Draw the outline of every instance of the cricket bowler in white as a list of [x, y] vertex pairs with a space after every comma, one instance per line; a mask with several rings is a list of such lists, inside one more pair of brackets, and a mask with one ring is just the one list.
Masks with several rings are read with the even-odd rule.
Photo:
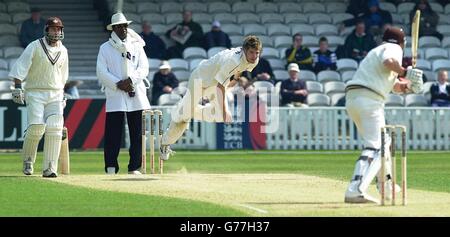
[[[23, 147], [23, 174], [28, 175], [33, 174], [33, 165], [36, 159], [36, 155], [39, 142], [45, 133], [43, 169], [43, 177], [57, 177], [58, 158], [60, 151], [62, 139], [62, 133], [64, 120], [63, 115], [63, 110], [65, 106], [64, 93], [63, 89], [68, 77], [68, 55], [67, 50], [61, 41], [64, 37], [63, 26], [61, 19], [54, 17], [49, 17], [46, 23], [44, 30], [44, 37], [36, 40], [29, 44], [13, 66], [8, 76], [13, 79], [15, 84], [15, 88], [12, 92], [13, 102], [23, 105], [26, 101], [27, 111], [27, 127]], [[26, 83], [22, 90], [22, 83], [24, 80]]]
[[[242, 72], [247, 71], [251, 72], [258, 63], [262, 47], [261, 41], [255, 36], [247, 36], [244, 40], [242, 47], [234, 48], [222, 51], [207, 60], [203, 60], [191, 74], [189, 81], [187, 93], [172, 112], [172, 119], [167, 132], [162, 136], [161, 157], [164, 160], [168, 160], [172, 152], [170, 145], [175, 143], [182, 135], [187, 128], [191, 119], [200, 120], [210, 122], [232, 122], [232, 116], [229, 110], [226, 99], [226, 90], [231, 88], [236, 84], [240, 77]], [[204, 106], [199, 103], [205, 97], [209, 99], [209, 103]]]
[[[363, 141], [364, 147], [362, 152], [356, 163], [352, 179], [345, 193], [345, 202], [350, 203], [362, 203], [371, 202], [378, 203], [379, 201], [367, 194], [368, 188], [373, 179], [377, 176], [377, 187], [379, 191], [381, 186], [379, 177], [381, 166], [381, 156], [380, 152], [381, 144], [381, 127], [385, 125], [384, 108], [384, 104], [387, 97], [390, 92], [399, 93], [420, 93], [423, 87], [422, 71], [411, 67], [405, 68], [402, 67], [403, 50], [406, 44], [404, 32], [400, 28], [392, 27], [386, 30], [383, 36], [383, 43], [370, 51], [361, 63], [353, 78], [346, 84], [346, 109], [350, 117], [354, 122]], [[390, 138], [387, 134], [385, 142], [387, 158], [386, 173], [386, 190], [387, 198], [390, 199], [392, 187], [390, 158], [389, 155]], [[408, 80], [399, 81], [398, 76], [404, 77]], [[396, 184], [395, 191], [400, 192], [400, 187]]]

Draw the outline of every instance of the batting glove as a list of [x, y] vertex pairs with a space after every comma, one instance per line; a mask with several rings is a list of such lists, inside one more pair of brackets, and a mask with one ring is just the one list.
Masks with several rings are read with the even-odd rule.
[[18, 104], [24, 104], [25, 102], [23, 89], [21, 88], [14, 88], [12, 91], [12, 96], [13, 102], [17, 103]]
[[410, 65], [407, 69], [406, 77], [411, 83], [408, 84], [408, 89], [412, 91], [414, 93], [419, 93], [422, 91], [423, 87], [423, 82], [422, 78], [423, 74], [423, 71], [419, 69], [413, 69]]

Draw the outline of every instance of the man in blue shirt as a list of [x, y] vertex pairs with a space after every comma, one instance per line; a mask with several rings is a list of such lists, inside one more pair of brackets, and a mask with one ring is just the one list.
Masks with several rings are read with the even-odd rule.
[[45, 22], [41, 17], [40, 9], [36, 8], [32, 8], [31, 11], [31, 18], [28, 19], [23, 22], [21, 27], [20, 34], [20, 41], [23, 48], [26, 48], [27, 45], [33, 41], [44, 36], [44, 32]]
[[154, 58], [162, 60], [166, 59], [166, 46], [165, 44], [160, 37], [153, 33], [151, 25], [146, 21], [144, 21], [142, 25], [142, 30], [143, 30], [140, 34], [146, 44], [144, 47], [144, 50], [148, 58]]

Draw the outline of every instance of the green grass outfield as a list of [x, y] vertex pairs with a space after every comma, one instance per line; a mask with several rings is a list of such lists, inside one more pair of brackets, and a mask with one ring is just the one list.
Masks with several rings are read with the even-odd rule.
[[[109, 191], [102, 189], [82, 187], [76, 185], [50, 181], [40, 177], [42, 157], [40, 152], [35, 168], [35, 175], [31, 177], [24, 177], [21, 172], [22, 164], [19, 153], [0, 153], [0, 216], [251, 216], [255, 214], [251, 211], [223, 204], [176, 197], [159, 196], [154, 193], [150, 195], [128, 192]], [[229, 151], [225, 152], [213, 151], [178, 151], [175, 156], [165, 163], [165, 176], [182, 172], [201, 174], [295, 174], [326, 178], [342, 182], [348, 182], [352, 173], [355, 160], [360, 152], [332, 152], [272, 151], [257, 152], [249, 151]], [[418, 190], [450, 193], [450, 152], [412, 151], [408, 153], [408, 188]], [[103, 174], [103, 152], [71, 152], [71, 177], [83, 176], [96, 178]], [[121, 168], [120, 173], [125, 174], [127, 170], [128, 155], [124, 149], [119, 158]], [[400, 160], [398, 156], [396, 165], [400, 168]], [[341, 215], [339, 212], [332, 215]], [[128, 184], [133, 186], [133, 181]]]

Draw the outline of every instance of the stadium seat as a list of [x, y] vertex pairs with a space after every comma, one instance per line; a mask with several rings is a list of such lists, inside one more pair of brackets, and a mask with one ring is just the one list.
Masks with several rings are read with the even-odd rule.
[[239, 36], [237, 35], [233, 35], [235, 36], [230, 36], [230, 39], [233, 47], [237, 47], [242, 46], [242, 44], [244, 37], [240, 35]]
[[10, 35], [17, 36], [18, 34], [18, 30], [16, 26], [12, 24], [0, 24], [0, 35]]
[[338, 35], [338, 29], [335, 25], [329, 24], [320, 24], [315, 26], [315, 32], [316, 36], [319, 36]]
[[328, 81], [330, 82], [326, 82], [323, 87], [324, 87], [324, 93], [328, 95], [331, 98], [332, 95], [336, 93], [345, 93], [345, 83], [341, 81]]
[[9, 71], [8, 70], [4, 70], [0, 69], [0, 81], [3, 80], [9, 80], [8, 73], [9, 75]]
[[344, 71], [343, 73], [342, 71], [341, 77], [343, 82], [346, 82], [352, 79], [354, 74], [355, 74], [355, 71]]
[[436, 81], [437, 79], [437, 73], [432, 72], [434, 71], [428, 70], [423, 70], [423, 74], [425, 78], [426, 76], [427, 81]]
[[274, 75], [277, 80], [285, 80], [289, 78], [289, 75], [287, 71], [285, 70], [273, 70]]
[[178, 70], [173, 72], [176, 77], [179, 81], [188, 81], [190, 76], [190, 72], [188, 71], [182, 70]]
[[233, 24], [237, 22], [236, 16], [235, 14], [227, 13], [219, 13], [214, 15], [214, 20], [215, 20], [219, 21], [222, 25], [222, 31], [223, 29], [223, 24]]
[[385, 104], [385, 106], [390, 107], [403, 107], [405, 104], [403, 96], [396, 94], [391, 93], [389, 94], [388, 95]]
[[20, 46], [20, 44], [19, 40], [17, 36], [9, 35], [3, 35], [1, 36], [0, 37], [0, 47], [11, 46]]
[[345, 27], [340, 34], [341, 37], [346, 37], [352, 33], [355, 28], [355, 26], [351, 26], [349, 27]]
[[321, 83], [316, 81], [314, 81], [308, 80], [310, 81], [306, 81], [306, 86], [308, 93], [323, 93], [323, 87]]
[[0, 100], [12, 100], [12, 94], [8, 92], [9, 93], [0, 93]]
[[183, 52], [183, 58], [187, 60], [201, 58], [199, 59], [203, 58], [203, 59], [207, 58], [207, 53], [203, 48], [199, 47], [187, 47]]
[[418, 69], [425, 70], [430, 70], [432, 69], [431, 64], [428, 60], [422, 59], [417, 59], [416, 66]]
[[[285, 63], [286, 65], [285, 61], [281, 60], [282, 59], [269, 58], [267, 59], [273, 71], [274, 70], [284, 70], [285, 68]], [[263, 51], [264, 52], [265, 48]]]
[[201, 23], [211, 24], [213, 20], [213, 18], [211, 14], [204, 13], [200, 13], [198, 12], [193, 14], [193, 20], [198, 23], [203, 24]]
[[[237, 15], [237, 23], [240, 24], [247, 24], [251, 23], [254, 24], [258, 24], [260, 23], [260, 19], [259, 15], [257, 15], [253, 13], [241, 13]], [[245, 28], [244, 29], [245, 31]]]
[[280, 59], [286, 61], [286, 51], [288, 47], [279, 47], [276, 49], [278, 49], [280, 57]]
[[7, 3], [7, 8], [9, 13], [28, 13], [30, 12], [30, 8], [29, 4], [24, 2], [20, 2], [16, 1], [17, 2], [11, 2]]
[[284, 16], [279, 14], [273, 13], [262, 13], [264, 14], [260, 14], [261, 23], [263, 24], [272, 23], [283, 23], [284, 21]]
[[443, 59], [439, 59], [434, 61], [433, 61], [432, 65], [432, 69], [435, 73], [436, 72], [442, 69], [445, 70], [450, 70], [450, 60]]
[[340, 104], [342, 99], [345, 100], [345, 93], [334, 93], [333, 95], [332, 93], [330, 100], [331, 98], [331, 106], [342, 106], [344, 105]]
[[336, 61], [337, 71], [340, 71], [338, 72], [342, 73], [346, 71], [355, 71], [358, 67], [358, 62], [353, 59], [349, 58], [341, 58], [343, 59], [339, 59]]
[[307, 36], [303, 36], [302, 46], [303, 45], [307, 47], [318, 47], [319, 45], [319, 38], [315, 36], [311, 36], [305, 35]]
[[182, 97], [185, 95], [188, 89], [187, 87], [183, 87], [182, 85], [182, 87], [178, 86], [179, 87], [174, 88], [172, 92], [174, 94], [180, 95]]
[[428, 48], [426, 49], [425, 50], [425, 59], [429, 60], [442, 59], [448, 59], [448, 51], [444, 49], [440, 48]]
[[262, 36], [258, 36], [261, 42], [262, 42], [263, 48], [268, 47], [274, 47], [273, 41], [272, 37], [267, 36], [263, 35]]
[[292, 24], [299, 23], [301, 24], [308, 23], [308, 16], [304, 14], [296, 13], [287, 13], [285, 14], [284, 15], [284, 22], [287, 24]]
[[[390, 12], [392, 15], [392, 13], [396, 13], [397, 12], [397, 8], [393, 3], [387, 2], [380, 2], [379, 5], [380, 9]], [[412, 9], [413, 8], [409, 9], [412, 10]]]
[[[292, 37], [288, 36], [276, 36], [274, 40], [274, 46], [277, 48], [283, 48], [281, 47], [287, 48], [292, 46]], [[283, 54], [284, 56], [284, 53]]]
[[140, 14], [147, 13], [159, 13], [160, 11], [160, 7], [159, 9], [160, 4], [149, 2], [144, 2], [140, 3], [137, 3], [137, 5], [136, 12]]
[[181, 15], [181, 14], [183, 10], [183, 6], [180, 4], [176, 2], [163, 2], [158, 4], [160, 4], [160, 11], [162, 14], [169, 13], [177, 13]]
[[392, 18], [394, 24], [403, 24], [405, 23], [404, 18], [404, 16], [399, 14], [391, 14]]
[[429, 1], [431, 2], [429, 3], [432, 10], [437, 13], [444, 13], [444, 9], [441, 4], [434, 2]]
[[311, 93], [310, 95], [309, 93], [307, 97], [308, 105], [312, 107], [317, 106], [330, 106], [330, 99], [327, 95], [319, 93]]
[[274, 3], [265, 2], [257, 4], [256, 5], [255, 12], [259, 14], [260, 13], [273, 13], [278, 12], [278, 8], [276, 4]]
[[338, 72], [329, 70], [325, 70], [318, 73], [317, 76], [318, 81], [324, 83], [324, 82], [333, 81], [341, 81], [340, 74]]
[[200, 62], [204, 60], [205, 59], [194, 59], [190, 61], [189, 64], [189, 68], [191, 72], [198, 66]]
[[221, 27], [222, 31], [226, 33], [230, 36], [237, 36], [235, 35], [241, 36], [242, 34], [242, 26], [235, 24], [222, 24]]
[[323, 4], [316, 2], [308, 2], [303, 4], [303, 13], [325, 13], [326, 11], [325, 6]]
[[284, 3], [279, 3], [279, 11], [281, 14], [288, 13], [298, 13], [302, 12], [302, 8], [301, 4], [293, 2], [282, 2]]
[[220, 13], [229, 13], [231, 12], [231, 8], [230, 4], [229, 4], [225, 2], [212, 2], [208, 4], [208, 12], [213, 14]]
[[182, 97], [180, 95], [176, 94], [162, 94], [158, 99], [158, 105], [163, 106], [174, 105], [179, 101], [180, 101]]
[[267, 93], [271, 93], [275, 91], [275, 86], [271, 83], [267, 81], [255, 81], [253, 84], [253, 85], [255, 88], [255, 90], [260, 92]]
[[410, 107], [420, 107], [429, 106], [428, 102], [426, 98], [423, 94], [407, 94], [405, 97], [405, 106]]
[[146, 13], [141, 15], [141, 20], [143, 21], [147, 21], [153, 26], [155, 24], [165, 24], [165, 17], [163, 15], [156, 13]]
[[159, 66], [161, 65], [161, 61], [162, 60], [158, 59], [149, 58], [149, 67], [150, 71], [159, 70]]
[[231, 8], [233, 13], [251, 13], [255, 12], [255, 4], [248, 2], [237, 2], [233, 3]]
[[315, 13], [313, 14], [309, 14], [308, 20], [310, 24], [330, 24], [332, 23], [332, 19], [331, 16], [328, 15], [323, 13]]
[[156, 25], [152, 25], [152, 32], [156, 34], [156, 35], [160, 35], [160, 36], [165, 34], [168, 29], [169, 31], [169, 29], [167, 25], [159, 24], [154, 24]]
[[219, 52], [224, 50], [227, 48], [223, 47], [214, 47], [210, 48], [207, 52], [207, 57], [210, 58]]
[[292, 35], [299, 33], [303, 35], [303, 36], [308, 35], [315, 35], [314, 27], [312, 25], [306, 24], [293, 24], [295, 25], [291, 25], [291, 31]]
[[6, 60], [8, 61], [8, 65], [9, 69], [11, 69], [17, 60], [17, 58], [13, 58]]
[[173, 71], [180, 70], [189, 70], [189, 65], [187, 61], [183, 59], [179, 59], [175, 58], [176, 59], [170, 59], [168, 60], [169, 64], [171, 67]]
[[194, 13], [204, 13], [208, 12], [208, 8], [207, 4], [199, 2], [188, 2], [184, 4], [184, 10], [190, 11]]
[[267, 59], [279, 59], [279, 53], [277, 49], [268, 47], [264, 47], [263, 51], [262, 49], [261, 57], [263, 57]]
[[415, 5], [415, 3], [411, 2], [403, 2], [405, 3], [400, 3], [397, 7], [397, 13], [400, 14], [408, 13], [409, 14], [413, 9]]
[[11, 18], [10, 14], [0, 12], [0, 24], [7, 24], [11, 23]]
[[182, 20], [182, 15], [179, 13], [168, 13], [164, 14], [166, 17], [166, 24], [169, 25], [177, 24], [181, 22]]
[[344, 45], [345, 41], [345, 39], [343, 37], [339, 36], [326, 36], [327, 40], [328, 40], [328, 44], [330, 48], [334, 48], [340, 45]]
[[450, 36], [446, 36], [448, 37], [444, 37], [441, 43], [442, 47], [445, 48], [450, 48]]
[[352, 14], [346, 13], [334, 13], [336, 14], [332, 14], [332, 23], [335, 24], [339, 24], [346, 20], [351, 19], [353, 19], [354, 18]]
[[336, 2], [326, 2], [325, 4], [326, 12], [329, 13], [343, 13], [345, 12], [347, 8], [347, 4], [346, 4], [342, 2], [334, 1]]
[[423, 36], [419, 38], [419, 42], [418, 47], [421, 48], [439, 47], [441, 46], [440, 40], [436, 37], [430, 36]]
[[438, 32], [445, 36], [450, 36], [450, 25], [446, 24], [447, 25], [438, 25], [437, 28], [436, 28]]
[[307, 70], [300, 70], [299, 74], [299, 78], [302, 80], [309, 81], [315, 81], [317, 80], [316, 75], [314, 72]]
[[5, 3], [1, 2], [0, 3], [0, 12], [7, 12], [7, 7]]
[[13, 82], [8, 80], [9, 81], [0, 81], [0, 92], [11, 92], [11, 91], [13, 87]]
[[266, 27], [260, 24], [246, 24], [242, 26], [242, 27], [244, 31], [244, 35], [266, 35]]
[[16, 13], [12, 15], [12, 23], [15, 24], [20, 24], [24, 21], [30, 18], [30, 14], [28, 13]]
[[187, 88], [188, 87], [188, 83], [190, 82], [186, 81], [180, 81], [178, 87], [183, 87]]
[[423, 94], [430, 93], [431, 86], [436, 82], [433, 81], [428, 81], [424, 83], [423, 86], [423, 90], [422, 92]]
[[24, 50], [22, 47], [6, 47], [8, 48], [4, 48], [4, 58], [17, 58], [21, 55]]
[[267, 26], [267, 34], [272, 37], [275, 36], [285, 35], [290, 36], [291, 34], [291, 28], [288, 26], [284, 24], [270, 24], [268, 25]]

